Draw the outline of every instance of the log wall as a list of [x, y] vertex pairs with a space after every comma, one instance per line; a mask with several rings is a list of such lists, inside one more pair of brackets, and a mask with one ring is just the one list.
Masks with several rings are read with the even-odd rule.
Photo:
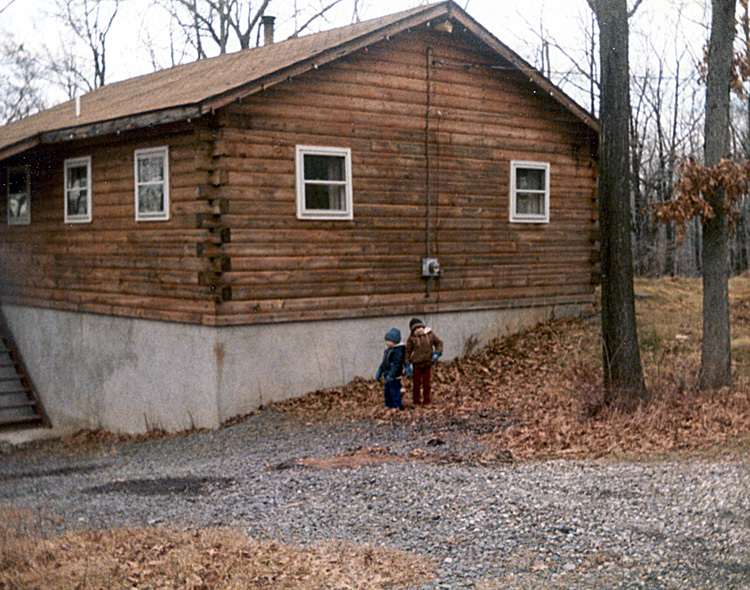
[[[228, 205], [220, 220], [231, 231], [231, 241], [221, 247], [230, 264], [220, 283], [232, 297], [219, 303], [218, 324], [419, 313], [591, 300], [595, 250], [596, 138], [591, 130], [496, 57], [458, 36], [412, 33], [407, 40], [395, 38], [235, 104], [221, 111], [212, 156], [216, 176], [224, 179], [215, 190]], [[350, 221], [317, 221], [296, 219], [294, 157], [297, 144], [352, 148], [354, 219]], [[509, 180], [511, 160], [543, 161], [551, 164], [550, 224], [509, 223]], [[439, 279], [426, 281], [420, 274], [423, 256], [438, 257], [443, 273]]]
[[[31, 164], [32, 221], [30, 226], [9, 227], [1, 214], [0, 263], [3, 302], [211, 325], [232, 325], [315, 319], [410, 314], [532, 305], [576, 303], [592, 299], [596, 220], [596, 138], [592, 130], [495, 56], [459, 34], [411, 31], [229, 105], [203, 120], [100, 139], [58, 144], [21, 155], [7, 165]], [[351, 147], [354, 213], [352, 221], [317, 221], [296, 219], [295, 145]], [[133, 150], [158, 145], [170, 146], [170, 221], [134, 221]], [[550, 224], [509, 223], [510, 160], [543, 161], [551, 164]], [[63, 160], [92, 155], [93, 223], [63, 223]], [[438, 279], [422, 279], [421, 258], [438, 257], [444, 274]], [[5, 195], [6, 171], [0, 166], [0, 191]]]
[[[173, 321], [212, 323], [216, 307], [212, 286], [200, 280], [214, 269], [214, 261], [196, 256], [201, 245], [213, 239], [200, 220], [212, 211], [210, 202], [196, 198], [196, 186], [206, 182], [207, 174], [196, 165], [202, 146], [199, 140], [201, 131], [190, 127], [172, 127], [153, 132], [128, 133], [118, 137], [53, 145], [20, 156], [8, 165], [28, 165], [31, 173], [31, 223], [26, 226], [8, 226], [4, 210], [0, 219], [0, 254], [2, 299], [6, 303]], [[142, 148], [169, 145], [170, 187], [170, 219], [166, 221], [135, 221], [134, 150]], [[83, 156], [92, 156], [92, 223], [64, 223], [63, 160]], [[0, 167], [0, 192], [7, 194], [5, 169]]]

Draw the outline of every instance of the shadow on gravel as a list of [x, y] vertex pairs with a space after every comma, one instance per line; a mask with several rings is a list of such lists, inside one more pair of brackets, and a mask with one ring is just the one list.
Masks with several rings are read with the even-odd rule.
[[16, 473], [0, 473], [0, 481], [14, 481], [26, 479], [30, 479], [44, 477], [59, 477], [82, 474], [86, 474], [101, 470], [107, 467], [106, 465], [95, 465], [93, 466], [74, 466], [54, 468], [24, 471]]
[[489, 411], [478, 411], [467, 415], [455, 415], [439, 417], [432, 417], [422, 416], [412, 421], [412, 426], [415, 431], [427, 434], [432, 433], [438, 435], [458, 435], [476, 437], [500, 432], [519, 422], [509, 414]]
[[230, 478], [208, 477], [167, 477], [155, 479], [136, 479], [117, 481], [85, 489], [83, 493], [92, 494], [121, 493], [143, 496], [175, 495], [202, 496], [207, 495], [216, 489], [225, 489], [233, 484], [234, 480]]

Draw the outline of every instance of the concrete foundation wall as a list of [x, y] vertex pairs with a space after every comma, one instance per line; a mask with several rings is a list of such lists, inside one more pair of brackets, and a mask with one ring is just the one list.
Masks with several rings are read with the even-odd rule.
[[[228, 419], [249, 412], [265, 404], [325, 388], [344, 385], [357, 376], [374, 377], [384, 349], [384, 333], [393, 326], [399, 328], [406, 339], [410, 317], [373, 318], [230, 327], [221, 328], [67, 312], [30, 307], [4, 306], [2, 310], [46, 410], [56, 428], [69, 431], [101, 428], [112, 432], [141, 433], [158, 427], [172, 432], [194, 427], [215, 428]], [[591, 309], [589, 304], [435, 314], [421, 318], [445, 341], [445, 360], [456, 357], [495, 338], [556, 317], [569, 317]]]

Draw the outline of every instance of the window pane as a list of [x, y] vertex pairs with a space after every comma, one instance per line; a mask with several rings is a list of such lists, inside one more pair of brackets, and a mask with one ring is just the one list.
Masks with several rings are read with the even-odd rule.
[[9, 196], [9, 213], [11, 219], [24, 218], [28, 213], [28, 198], [26, 194], [18, 194]]
[[160, 184], [154, 185], [147, 185], [138, 187], [138, 209], [139, 213], [160, 213], [164, 211], [164, 187]]
[[138, 162], [138, 183], [159, 182], [163, 181], [165, 177], [164, 168], [164, 159], [162, 155], [153, 155], [149, 156], [140, 156]]
[[318, 155], [305, 154], [304, 159], [304, 176], [305, 180], [327, 180], [344, 181], [345, 158], [340, 156]]
[[330, 209], [338, 211], [346, 211], [345, 190], [345, 186], [341, 185], [329, 186], [330, 204]]
[[76, 189], [85, 188], [87, 185], [87, 166], [78, 166], [76, 167], [69, 167], [67, 170], [68, 173], [67, 184], [68, 189]]
[[541, 169], [524, 169], [520, 168], [516, 170], [516, 188], [520, 190], [538, 190], [542, 191], [546, 189], [545, 182], [545, 170]]
[[84, 188], [80, 189], [76, 188], [68, 191], [67, 196], [68, 203], [67, 207], [68, 215], [85, 215], [88, 213], [87, 208], [88, 203], [87, 198], [87, 190]]
[[544, 195], [529, 193], [516, 193], [516, 213], [520, 215], [544, 215]]
[[67, 203], [67, 215], [76, 216], [86, 215], [88, 207], [87, 197], [88, 171], [87, 166], [76, 166], [67, 168], [67, 176], [66, 183], [67, 189], [66, 193]]
[[8, 173], [8, 193], [11, 195], [25, 194], [27, 190], [27, 176], [25, 172], [19, 172], [17, 171]]
[[345, 187], [341, 185], [330, 185], [308, 184], [305, 188], [305, 207], [309, 210], [326, 210], [345, 211]]

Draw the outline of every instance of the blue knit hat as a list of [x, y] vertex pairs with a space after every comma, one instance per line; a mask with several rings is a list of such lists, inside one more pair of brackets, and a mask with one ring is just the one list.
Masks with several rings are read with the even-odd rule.
[[395, 328], [391, 328], [385, 335], [385, 340], [392, 342], [397, 344], [401, 342], [401, 334], [399, 330]]

